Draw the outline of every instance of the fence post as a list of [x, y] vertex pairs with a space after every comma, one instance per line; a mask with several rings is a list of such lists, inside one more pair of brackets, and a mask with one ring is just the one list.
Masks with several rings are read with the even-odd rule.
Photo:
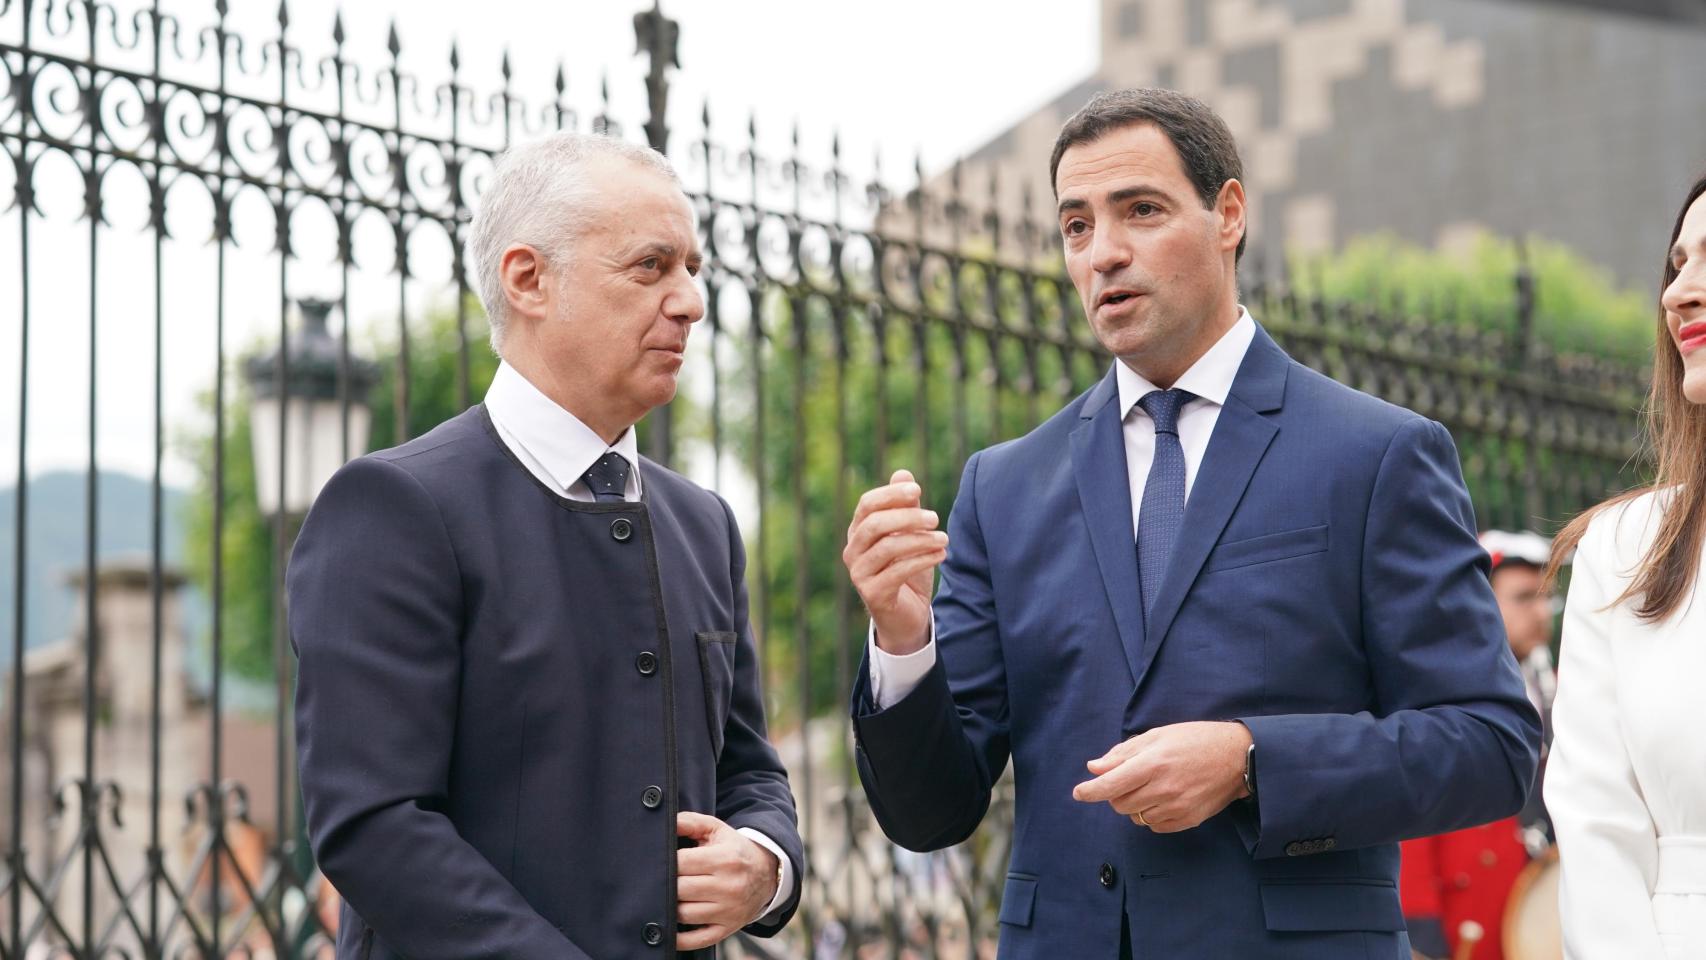
[[1532, 345], [1534, 320], [1536, 302], [1535, 279], [1525, 242], [1521, 238], [1517, 242], [1518, 266], [1514, 279], [1516, 298], [1517, 327], [1511, 351], [1511, 360], [1520, 363], [1529, 359]]
[[[666, 114], [669, 88], [667, 68], [680, 66], [678, 57], [679, 23], [662, 15], [659, 0], [655, 0], [652, 9], [638, 13], [633, 17], [637, 44], [636, 54], [645, 54], [649, 60], [649, 69], [645, 80], [650, 114], [644, 128], [650, 147], [667, 155], [668, 132]], [[652, 411], [647, 418], [646, 450], [649, 456], [659, 464], [670, 465], [673, 453], [673, 421], [672, 404], [667, 404]]]

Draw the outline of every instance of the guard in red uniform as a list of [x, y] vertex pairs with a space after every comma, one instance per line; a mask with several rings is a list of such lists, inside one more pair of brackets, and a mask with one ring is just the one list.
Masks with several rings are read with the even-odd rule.
[[[1415, 954], [1428, 958], [1454, 956], [1464, 921], [1474, 921], [1486, 934], [1470, 953], [1472, 960], [1503, 960], [1500, 929], [1513, 883], [1528, 861], [1550, 843], [1550, 826], [1540, 802], [1540, 781], [1537, 777], [1530, 804], [1517, 816], [1472, 828], [1403, 843], [1400, 882], [1401, 900]], [[1492, 557], [1491, 582], [1505, 622], [1509, 643], [1521, 669], [1530, 697], [1543, 715], [1546, 745], [1551, 739], [1550, 710], [1554, 685], [1550, 646], [1554, 613], [1551, 595], [1544, 589], [1543, 572], [1550, 555], [1550, 542], [1537, 534], [1488, 531], [1480, 539]], [[1541, 773], [1543, 778], [1546, 751], [1543, 746]]]
[[1401, 902], [1409, 925], [1413, 951], [1427, 957], [1452, 957], [1463, 922], [1472, 919], [1488, 933], [1471, 954], [1473, 960], [1503, 960], [1498, 933], [1513, 882], [1529, 860], [1516, 816], [1503, 820], [1447, 834], [1407, 841], [1401, 845]]

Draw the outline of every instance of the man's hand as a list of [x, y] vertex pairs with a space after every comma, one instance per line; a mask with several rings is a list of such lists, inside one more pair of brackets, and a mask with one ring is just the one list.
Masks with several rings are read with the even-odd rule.
[[1156, 728], [1119, 744], [1103, 756], [1086, 764], [1095, 778], [1077, 785], [1073, 792], [1074, 799], [1086, 803], [1107, 802], [1120, 813], [1158, 833], [1172, 833], [1194, 828], [1226, 808], [1232, 801], [1246, 795], [1243, 776], [1246, 753], [1252, 741], [1248, 730], [1241, 722], [1185, 722]]
[[921, 508], [921, 488], [908, 470], [896, 470], [889, 484], [862, 495], [851, 523], [843, 559], [855, 587], [871, 615], [879, 648], [894, 655], [906, 655], [922, 649], [929, 641], [930, 607], [935, 567], [945, 560], [948, 536], [936, 528], [940, 520], [935, 512]]
[[678, 850], [678, 920], [683, 924], [697, 925], [696, 929], [679, 932], [676, 949], [683, 951], [703, 949], [715, 945], [759, 918], [777, 891], [779, 862], [773, 853], [715, 817], [683, 811], [677, 817], [677, 836], [693, 839], [695, 846]]

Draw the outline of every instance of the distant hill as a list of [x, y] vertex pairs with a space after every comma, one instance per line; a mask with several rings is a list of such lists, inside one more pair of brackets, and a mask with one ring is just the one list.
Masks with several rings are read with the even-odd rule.
[[[25, 600], [25, 629], [26, 649], [67, 636], [76, 618], [75, 595], [65, 582], [67, 573], [82, 570], [85, 564], [86, 512], [86, 475], [78, 472], [48, 472], [31, 479], [28, 484]], [[120, 473], [102, 473], [98, 479], [98, 558], [105, 559], [120, 555], [148, 555], [152, 547], [151, 480]], [[16, 488], [0, 489], [0, 651], [10, 656], [14, 619]], [[166, 564], [182, 568], [185, 492], [168, 487], [164, 492], [163, 554]]]

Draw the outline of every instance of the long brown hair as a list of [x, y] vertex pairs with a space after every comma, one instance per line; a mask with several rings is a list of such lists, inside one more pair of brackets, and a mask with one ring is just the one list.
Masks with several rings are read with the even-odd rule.
[[[1689, 600], [1700, 572], [1703, 541], [1706, 537], [1706, 405], [1691, 404], [1683, 394], [1684, 363], [1672, 340], [1662, 305], [1659, 309], [1652, 389], [1646, 413], [1647, 431], [1656, 456], [1657, 472], [1651, 484], [1621, 494], [1580, 514], [1557, 536], [1547, 577], [1549, 584], [1556, 576], [1561, 560], [1577, 547], [1591, 520], [1602, 511], [1653, 491], [1674, 491], [1664, 510], [1657, 535], [1641, 560], [1630, 584], [1613, 605], [1637, 599], [1636, 614], [1646, 622], [1662, 622]], [[1677, 278], [1678, 272], [1668, 251], [1677, 241], [1690, 207], [1706, 193], [1706, 176], [1695, 183], [1682, 206], [1668, 244], [1660, 296]]]

